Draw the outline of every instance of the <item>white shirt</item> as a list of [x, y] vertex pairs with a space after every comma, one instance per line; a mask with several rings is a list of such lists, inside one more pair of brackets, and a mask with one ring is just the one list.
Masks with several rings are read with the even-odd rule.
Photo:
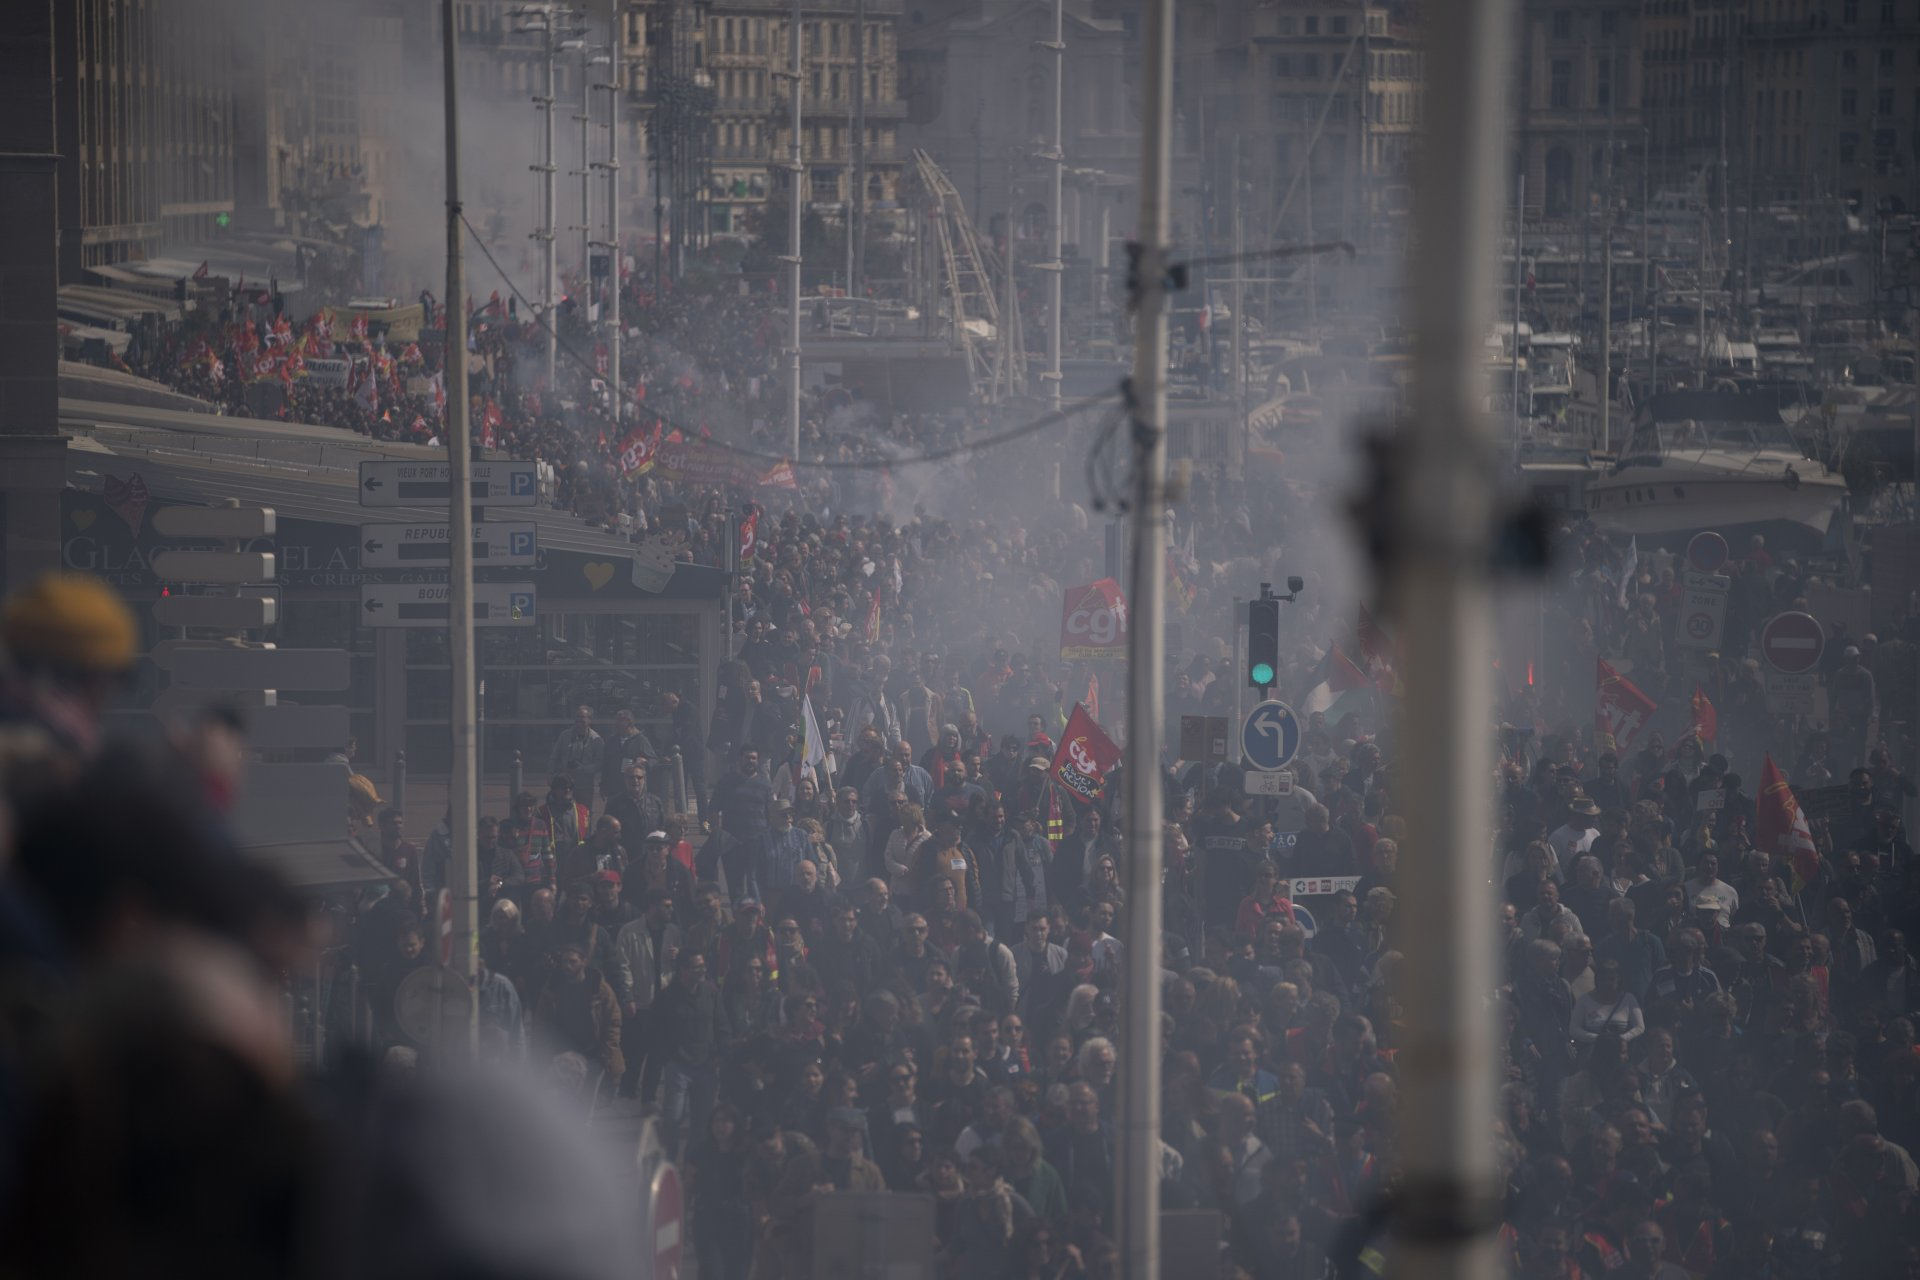
[[1548, 842], [1553, 849], [1559, 866], [1567, 866], [1576, 857], [1589, 851], [1598, 834], [1597, 829], [1589, 827], [1583, 823], [1576, 825], [1570, 821], [1554, 830], [1548, 837]]
[[1718, 908], [1717, 921], [1720, 928], [1730, 927], [1732, 916], [1739, 911], [1739, 894], [1728, 882], [1716, 880], [1711, 886], [1697, 879], [1687, 881], [1684, 887], [1688, 909], [1692, 911], [1695, 900], [1703, 896], [1714, 902]]

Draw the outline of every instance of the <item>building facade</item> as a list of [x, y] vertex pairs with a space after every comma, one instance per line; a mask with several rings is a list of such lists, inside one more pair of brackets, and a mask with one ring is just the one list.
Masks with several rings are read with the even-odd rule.
[[59, 257], [63, 279], [78, 279], [85, 268], [156, 255], [164, 240], [205, 240], [234, 212], [235, 30], [242, 13], [238, 0], [214, 0], [182, 8], [155, 0], [64, 0], [55, 6], [56, 145], [61, 156]]
[[1528, 220], [1568, 221], [1584, 217], [1620, 197], [1641, 141], [1641, 91], [1644, 53], [1638, 31], [1642, 6], [1634, 0], [1531, 0], [1523, 9], [1518, 55], [1520, 74], [1516, 106], [1516, 171], [1525, 177]]

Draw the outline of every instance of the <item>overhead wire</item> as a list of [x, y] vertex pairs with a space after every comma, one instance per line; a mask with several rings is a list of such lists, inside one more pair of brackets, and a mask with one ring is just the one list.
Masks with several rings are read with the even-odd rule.
[[[997, 433], [908, 456], [873, 459], [835, 459], [803, 460], [714, 441], [714, 446], [741, 457], [774, 464], [787, 463], [798, 469], [854, 471], [877, 470], [943, 461], [991, 449], [1030, 436], [1121, 397], [1118, 389], [1079, 400], [1041, 417]], [[603, 376], [596, 364], [572, 348], [513, 280], [464, 213], [459, 217], [478, 248], [513, 296], [526, 306], [538, 325], [553, 338], [557, 349], [595, 378]], [[651, 409], [646, 412], [664, 427], [696, 436], [699, 430]]]

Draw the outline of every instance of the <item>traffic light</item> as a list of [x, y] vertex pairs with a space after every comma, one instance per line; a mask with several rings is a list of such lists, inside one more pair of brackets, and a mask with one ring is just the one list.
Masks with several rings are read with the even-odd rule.
[[1279, 598], [1268, 598], [1250, 600], [1247, 659], [1248, 684], [1264, 690], [1271, 687], [1276, 681], [1279, 652]]

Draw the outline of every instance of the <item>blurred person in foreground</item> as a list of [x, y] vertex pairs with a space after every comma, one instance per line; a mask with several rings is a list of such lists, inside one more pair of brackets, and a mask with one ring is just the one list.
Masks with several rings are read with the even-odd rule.
[[91, 767], [22, 810], [12, 877], [42, 911], [69, 962], [24, 1041], [23, 1071], [0, 1082], [8, 1122], [0, 1137], [9, 1178], [0, 1197], [0, 1274], [616, 1276], [632, 1254], [614, 1177], [590, 1142], [529, 1096], [458, 1072], [384, 1072], [358, 1057], [324, 1080], [300, 1080], [277, 977], [313, 963], [306, 906], [269, 868], [236, 849], [214, 817], [192, 769], [177, 756], [109, 746]]
[[138, 628], [125, 602], [100, 579], [78, 574], [48, 574], [7, 599], [0, 613], [0, 642], [4, 642], [4, 665], [0, 665], [0, 776], [14, 802], [34, 788], [72, 779], [101, 746], [101, 717], [123, 686], [138, 651]]

